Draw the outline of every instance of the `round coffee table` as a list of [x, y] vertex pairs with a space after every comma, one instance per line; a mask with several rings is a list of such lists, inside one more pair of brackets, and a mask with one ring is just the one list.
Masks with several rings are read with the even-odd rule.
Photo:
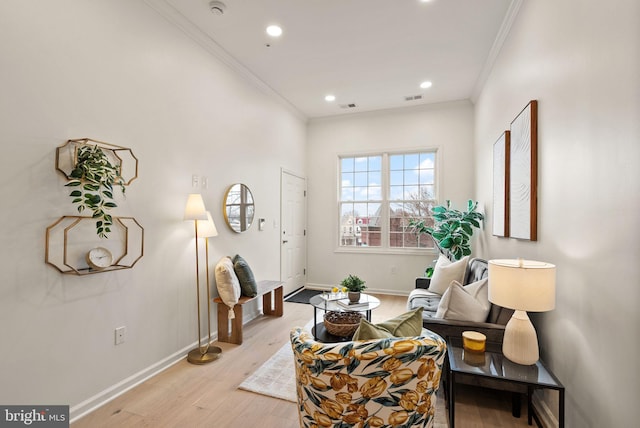
[[328, 343], [333, 343], [346, 341], [350, 341], [352, 336], [342, 337], [332, 335], [326, 331], [323, 321], [317, 322], [317, 311], [322, 310], [323, 312], [334, 311], [346, 311], [361, 312], [365, 313], [365, 318], [370, 321], [371, 319], [371, 312], [380, 305], [380, 300], [373, 296], [363, 293], [358, 304], [350, 306], [346, 305], [347, 298], [333, 300], [328, 293], [314, 296], [308, 301], [314, 308], [314, 325], [312, 329], [312, 333], [315, 339], [321, 342]]

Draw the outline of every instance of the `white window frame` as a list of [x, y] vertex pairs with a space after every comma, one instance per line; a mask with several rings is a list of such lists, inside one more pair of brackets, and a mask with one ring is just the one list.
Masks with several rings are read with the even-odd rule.
[[[390, 241], [389, 208], [391, 203], [390, 198], [390, 156], [430, 152], [435, 153], [434, 178], [435, 182], [434, 189], [434, 201], [439, 201], [441, 182], [440, 168], [441, 162], [441, 151], [437, 146], [427, 148], [421, 148], [398, 150], [385, 150], [366, 152], [360, 152], [338, 153], [336, 163], [336, 188], [335, 225], [333, 232], [335, 239], [335, 252], [352, 253], [401, 254], [437, 254], [437, 247], [390, 247]], [[381, 215], [380, 220], [382, 225], [381, 230], [381, 246], [377, 247], [361, 246], [341, 246], [341, 239], [340, 235], [342, 215], [341, 211], [342, 171], [341, 163], [343, 158], [371, 157], [372, 156], [381, 156], [382, 185]]]

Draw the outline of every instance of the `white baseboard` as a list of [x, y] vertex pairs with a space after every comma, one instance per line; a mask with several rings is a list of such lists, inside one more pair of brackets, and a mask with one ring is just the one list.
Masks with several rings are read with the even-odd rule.
[[138, 372], [119, 382], [78, 404], [70, 407], [70, 423], [72, 423], [123, 394], [138, 385], [159, 373], [165, 370], [186, 357], [188, 352], [196, 346], [197, 342], [182, 349], [181, 349], [168, 357]]
[[558, 427], [559, 425], [558, 421], [549, 407], [545, 401], [541, 398], [541, 394], [535, 392], [533, 396], [532, 401], [535, 411], [538, 416], [543, 427], [547, 428]]
[[[123, 394], [182, 360], [187, 356], [188, 352], [198, 346], [198, 342], [196, 341], [165, 358], [109, 387], [104, 390], [80, 403], [70, 407], [70, 424], [83, 417], [100, 407], [108, 403]], [[247, 323], [263, 313], [258, 308], [244, 314], [243, 319], [243, 324]], [[217, 340], [217, 330], [212, 335], [212, 340]], [[206, 343], [207, 337], [201, 339]]]
[[[394, 295], [399, 296], [408, 296], [411, 291], [402, 291], [385, 289], [381, 289], [367, 288], [363, 293], [374, 294]], [[327, 291], [331, 290], [334, 285], [329, 284], [311, 283], [307, 283], [304, 288], [318, 290]]]
[[[190, 350], [196, 347], [198, 343], [194, 342], [169, 356], [142, 370], [105, 389], [97, 394], [77, 404], [70, 407], [70, 423], [72, 423], [102, 406], [170, 367], [185, 358]], [[243, 325], [263, 314], [260, 305], [254, 305], [251, 311], [246, 311], [243, 315]], [[375, 293], [405, 296], [409, 293], [400, 293], [394, 290], [389, 290], [367, 289], [368, 292]], [[324, 284], [307, 284], [306, 288], [311, 288], [321, 290], [330, 290], [333, 286]], [[217, 340], [217, 330], [212, 335], [213, 340]], [[202, 338], [206, 341], [207, 337]]]

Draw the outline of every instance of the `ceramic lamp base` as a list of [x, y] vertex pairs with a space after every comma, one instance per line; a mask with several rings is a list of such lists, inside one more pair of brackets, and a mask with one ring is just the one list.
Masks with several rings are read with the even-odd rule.
[[531, 365], [536, 363], [539, 358], [539, 350], [537, 337], [535, 329], [525, 311], [516, 310], [507, 324], [505, 330], [502, 349], [504, 356], [514, 363], [525, 365]]

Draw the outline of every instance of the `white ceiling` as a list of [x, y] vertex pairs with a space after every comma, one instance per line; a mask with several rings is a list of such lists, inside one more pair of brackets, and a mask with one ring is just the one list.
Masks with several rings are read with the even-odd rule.
[[[433, 0], [426, 2], [419, 0], [222, 0], [227, 8], [222, 16], [210, 12], [209, 0], [150, 0], [151, 4], [202, 43], [209, 46], [230, 65], [274, 92], [306, 117], [311, 118], [472, 98], [509, 25], [516, 0]], [[264, 30], [274, 22], [283, 28], [283, 35], [276, 39], [269, 37]], [[419, 84], [427, 80], [434, 84], [430, 89], [420, 89]], [[329, 103], [323, 99], [329, 93], [336, 95], [336, 101]], [[404, 98], [421, 95], [421, 99], [408, 101]], [[355, 108], [340, 107], [353, 102]]]

